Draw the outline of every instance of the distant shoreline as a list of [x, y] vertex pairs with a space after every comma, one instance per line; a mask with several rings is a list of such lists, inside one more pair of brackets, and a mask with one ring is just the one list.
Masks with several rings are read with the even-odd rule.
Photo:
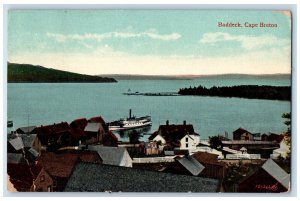
[[206, 75], [149, 75], [129, 74], [102, 74], [100, 75], [96, 75], [98, 76], [111, 77], [117, 80], [192, 80], [204, 78], [230, 78], [234, 79], [243, 78], [263, 78], [268, 79], [272, 78], [287, 79], [291, 79], [291, 74], [240, 74], [226, 74]]
[[216, 87], [216, 86], [209, 88], [204, 87], [200, 85], [200, 86], [197, 87], [183, 88], [178, 91], [178, 94], [185, 96], [189, 95], [198, 96], [224, 97], [231, 97], [240, 98], [255, 99], [274, 100], [291, 101], [291, 87], [289, 86], [269, 86], [247, 85], [242, 85], [227, 87]]

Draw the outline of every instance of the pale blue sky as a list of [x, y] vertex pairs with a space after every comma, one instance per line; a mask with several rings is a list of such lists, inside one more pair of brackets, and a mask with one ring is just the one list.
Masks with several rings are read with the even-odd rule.
[[[131, 74], [209, 74], [232, 73], [249, 73], [253, 74], [268, 73], [290, 73], [291, 37], [290, 17], [287, 12], [259, 11], [183, 10], [71, 10], [14, 10], [9, 12], [8, 21], [8, 58], [10, 62], [35, 64], [65, 70], [88, 74], [122, 73]], [[245, 22], [256, 23], [260, 22], [277, 24], [277, 28], [226, 28], [218, 27], [218, 22], [240, 22], [243, 26]]]

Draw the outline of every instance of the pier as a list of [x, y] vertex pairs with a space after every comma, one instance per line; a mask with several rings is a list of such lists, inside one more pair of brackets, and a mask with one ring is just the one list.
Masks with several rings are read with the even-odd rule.
[[127, 93], [122, 93], [125, 95], [130, 95], [128, 96], [132, 95], [139, 96], [137, 95], [142, 96], [177, 96], [181, 95], [176, 92], [148, 92], [144, 93], [136, 92], [129, 92]]

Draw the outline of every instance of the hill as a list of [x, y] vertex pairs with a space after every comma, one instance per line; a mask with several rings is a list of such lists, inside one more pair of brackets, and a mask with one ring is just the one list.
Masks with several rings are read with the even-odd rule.
[[117, 80], [190, 80], [190, 78], [182, 77], [178, 76], [166, 75], [147, 75], [129, 74], [103, 74], [98, 76], [104, 76], [111, 77]]
[[226, 74], [206, 75], [149, 75], [129, 74], [102, 74], [101, 76], [111, 77], [117, 80], [191, 80], [208, 78], [208, 79], [212, 78], [217, 79], [291, 79], [291, 75], [289, 74], [258, 74], [260, 75], [252, 74]]
[[74, 83], [97, 83], [114, 82], [118, 82], [113, 78], [95, 76], [80, 74], [59, 70], [44, 67], [40, 66], [36, 66], [28, 64], [24, 64], [8, 63], [7, 70], [8, 78], [7, 76], [8, 83], [69, 83], [67, 82]]

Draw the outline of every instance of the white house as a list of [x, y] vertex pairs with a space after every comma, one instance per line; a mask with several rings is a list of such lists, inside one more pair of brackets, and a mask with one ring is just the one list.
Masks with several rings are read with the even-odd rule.
[[197, 145], [200, 143], [200, 136], [198, 135], [192, 134], [188, 134], [184, 136], [180, 141], [180, 149], [184, 149], [195, 150]]
[[166, 125], [160, 125], [159, 129], [155, 132], [149, 137], [149, 141], [157, 142], [159, 145], [173, 147], [171, 148], [182, 149], [195, 150], [197, 145], [200, 143], [200, 135], [194, 132], [194, 130], [193, 125], [190, 124], [186, 124], [185, 120], [183, 124], [176, 125], [172, 124], [171, 126], [167, 120]]

